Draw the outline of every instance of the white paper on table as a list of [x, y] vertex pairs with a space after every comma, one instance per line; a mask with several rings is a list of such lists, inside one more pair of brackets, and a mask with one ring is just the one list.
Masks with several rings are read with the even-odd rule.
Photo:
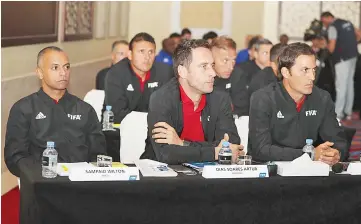
[[119, 128], [121, 141], [120, 148], [120, 161], [125, 164], [134, 164], [134, 161], [139, 160], [140, 156], [141, 156], [145, 149], [145, 141], [147, 137], [147, 130], [148, 132], [147, 124], [147, 113], [134, 111], [130, 113], [123, 119]]
[[350, 163], [349, 164], [349, 165], [347, 169], [347, 173], [353, 175], [361, 175], [361, 163], [359, 162], [352, 162]]
[[[168, 167], [168, 164], [163, 163], [156, 161], [147, 159], [143, 159], [141, 160], [135, 161], [136, 166], [138, 167], [144, 177], [176, 177], [178, 174], [172, 169]], [[158, 167], [163, 167], [163, 168], [159, 169]], [[165, 168], [166, 166], [166, 170], [164, 170], [164, 166]]]
[[274, 162], [277, 164], [278, 168], [277, 173], [282, 176], [329, 176], [329, 172], [330, 170], [329, 165], [320, 161], [312, 161], [308, 154], [304, 153], [303, 155], [297, 158], [290, 162]]
[[244, 147], [243, 151], [247, 154], [248, 144], [249, 126], [249, 116], [242, 116], [237, 119], [235, 119], [235, 123], [237, 130], [239, 136], [241, 140], [241, 145], [245, 146]]
[[72, 168], [90, 167], [94, 167], [95, 166], [91, 164], [86, 162], [79, 162], [77, 163], [58, 163], [57, 166], [57, 174], [60, 176], [69, 176], [69, 174]]

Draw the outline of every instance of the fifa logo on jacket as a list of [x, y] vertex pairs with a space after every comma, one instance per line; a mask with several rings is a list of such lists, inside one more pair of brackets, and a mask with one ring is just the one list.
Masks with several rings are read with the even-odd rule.
[[305, 111], [305, 115], [308, 116], [316, 116], [317, 114], [317, 110], [307, 110], [309, 111]]
[[74, 115], [68, 114], [68, 117], [72, 120], [81, 120], [81, 115]]

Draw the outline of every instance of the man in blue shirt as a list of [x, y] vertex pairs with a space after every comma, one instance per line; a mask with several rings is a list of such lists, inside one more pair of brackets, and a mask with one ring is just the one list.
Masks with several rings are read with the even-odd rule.
[[175, 44], [173, 40], [174, 39], [168, 38], [166, 39], [164, 39], [162, 43], [162, 49], [155, 58], [155, 61], [158, 62], [164, 63], [169, 65], [173, 65], [172, 56], [173, 53], [175, 48]]

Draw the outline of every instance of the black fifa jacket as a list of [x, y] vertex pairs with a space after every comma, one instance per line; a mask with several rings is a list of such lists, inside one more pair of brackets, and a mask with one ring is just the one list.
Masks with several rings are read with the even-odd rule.
[[148, 115], [148, 137], [146, 141], [146, 147], [145, 151], [141, 157], [142, 159], [146, 158], [164, 162], [170, 164], [178, 164], [186, 162], [191, 162], [214, 161], [215, 157], [215, 148], [223, 138], [225, 133], [229, 135], [231, 143], [240, 144], [240, 139], [234, 121], [231, 109], [231, 100], [227, 93], [215, 90], [211, 93], [206, 95], [206, 105], [202, 112], [201, 119], [205, 138], [205, 142], [191, 142], [189, 146], [181, 146], [155, 143], [154, 139], [151, 137], [154, 126], [157, 122], [165, 122], [174, 128], [180, 137], [183, 129], [183, 112], [178, 80], [174, 78], [150, 97], [150, 105]]
[[20, 175], [18, 163], [24, 159], [29, 159], [40, 163], [43, 151], [47, 148], [47, 141], [55, 141], [55, 148], [58, 153], [58, 162], [85, 162], [96, 161], [96, 155], [106, 155], [106, 147], [105, 138], [102, 132], [101, 125], [93, 108], [82, 100], [66, 92], [57, 105], [41, 88], [39, 91], [24, 98], [15, 103], [11, 109], [7, 125], [4, 153], [5, 155], [5, 162], [10, 172], [17, 176]]

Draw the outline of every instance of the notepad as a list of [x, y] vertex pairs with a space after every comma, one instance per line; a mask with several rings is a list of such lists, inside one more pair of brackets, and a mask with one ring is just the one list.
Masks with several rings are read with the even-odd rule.
[[136, 166], [138, 167], [144, 177], [175, 177], [178, 175], [173, 169], [169, 168], [167, 164], [152, 160], [147, 159], [143, 159], [141, 160], [135, 161]]

